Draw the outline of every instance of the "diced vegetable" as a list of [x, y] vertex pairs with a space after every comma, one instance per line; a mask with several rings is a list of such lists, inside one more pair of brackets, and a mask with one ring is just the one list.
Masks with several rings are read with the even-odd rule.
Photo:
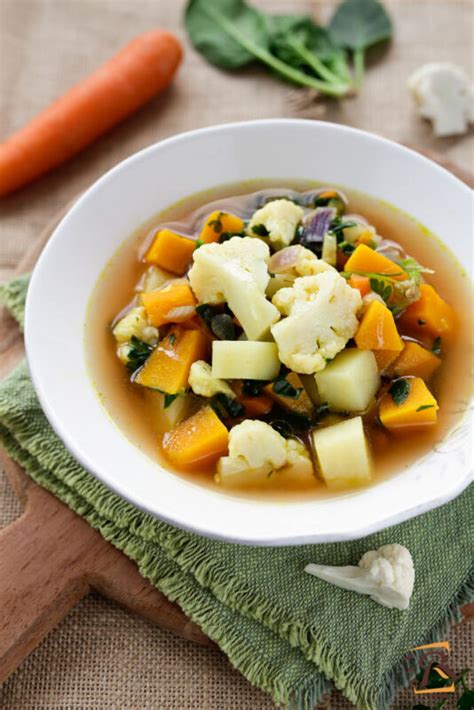
[[329, 232], [324, 235], [322, 252], [321, 259], [330, 265], [335, 267], [337, 262], [337, 238], [335, 234]]
[[308, 395], [298, 374], [291, 372], [264, 386], [264, 392], [267, 394], [278, 404], [284, 409], [294, 414], [310, 418], [314, 410], [313, 405]]
[[179, 468], [190, 470], [203, 470], [208, 466], [215, 463], [219, 457], [223, 456], [227, 453], [228, 447], [229, 432], [210, 406], [205, 406], [195, 414], [182, 422], [169, 432], [164, 434], [162, 444], [164, 454], [172, 464]]
[[226, 457], [219, 461], [216, 482], [230, 488], [267, 487], [279, 486], [283, 484], [291, 486], [309, 484], [315, 485], [316, 481], [313, 466], [310, 458], [301, 457], [295, 462], [269, 473], [266, 465], [258, 469], [243, 469], [239, 462]]
[[361, 417], [355, 417], [318, 430], [314, 430], [312, 436], [314, 445], [322, 475], [329, 488], [354, 487], [368, 483], [372, 476], [372, 465], [369, 447], [364, 431]]
[[352, 274], [348, 280], [348, 284], [353, 288], [358, 289], [362, 297], [366, 295], [371, 292], [370, 281], [368, 277], [355, 274]]
[[320, 372], [316, 373], [315, 377], [320, 400], [328, 403], [330, 410], [338, 412], [363, 412], [368, 408], [381, 384], [377, 364], [373, 353], [369, 350], [361, 350], [357, 348], [350, 348], [343, 351]]
[[400, 326], [408, 330], [413, 334], [422, 338], [427, 336], [433, 338], [439, 337], [448, 339], [453, 335], [456, 327], [456, 316], [452, 307], [438, 295], [434, 288], [428, 284], [420, 284], [420, 297], [416, 302], [409, 305], [399, 319]]
[[153, 422], [156, 427], [156, 432], [164, 432], [174, 427], [190, 415], [195, 404], [198, 400], [188, 395], [178, 395], [173, 398], [171, 402], [165, 400], [165, 395], [155, 390], [146, 389], [145, 394], [149, 407], [150, 414], [153, 418]]
[[174, 279], [175, 275], [156, 266], [151, 265], [146, 271], [142, 282], [137, 290], [144, 294], [162, 287], [169, 281]]
[[430, 392], [421, 378], [416, 377], [395, 380], [380, 402], [379, 417], [382, 424], [388, 429], [395, 430], [428, 426], [435, 424], [437, 420], [437, 412], [439, 408], [436, 400]]
[[[272, 299], [275, 293], [282, 288], [289, 287], [293, 285], [295, 278], [292, 274], [283, 274], [274, 274], [270, 279], [267, 286], [266, 290], [266, 294], [267, 298]], [[278, 255], [282, 252], [277, 252]]]
[[209, 243], [218, 241], [223, 233], [233, 234], [237, 234], [242, 232], [244, 228], [244, 221], [239, 217], [232, 214], [216, 210], [208, 216], [201, 231], [199, 238], [199, 243]]
[[280, 362], [278, 356], [278, 348], [275, 343], [250, 341], [214, 341], [212, 345], [212, 376], [223, 379], [237, 379], [272, 380], [277, 376], [280, 368]]
[[192, 329], [188, 330], [176, 325], [160, 343], [150, 356], [134, 381], [143, 386], [153, 388], [169, 394], [176, 394], [181, 392], [187, 387], [190, 369], [193, 362], [205, 358], [208, 342], [206, 335], [199, 329]]
[[400, 354], [400, 350], [373, 350], [374, 355], [377, 363], [378, 368], [381, 373], [385, 373], [389, 370], [391, 366]]
[[345, 271], [349, 273], [358, 273], [381, 274], [392, 277], [393, 279], [402, 281], [408, 279], [407, 273], [397, 264], [364, 244], [360, 244], [351, 255], [345, 265]]
[[243, 388], [243, 384], [240, 380], [233, 383], [233, 389], [236, 394], [238, 402], [244, 407], [246, 416], [252, 418], [262, 416], [270, 412], [273, 405], [273, 401], [269, 396], [261, 394], [254, 396], [246, 395]]
[[195, 314], [195, 310], [196, 300], [190, 287], [187, 281], [183, 280], [175, 280], [168, 285], [161, 289], [152, 291], [142, 295], [142, 301], [146, 311], [149, 320], [152, 325], [158, 327], [166, 323], [173, 322], [180, 322], [191, 319]]
[[355, 341], [358, 347], [363, 350], [390, 350], [400, 352], [403, 348], [403, 342], [400, 337], [392, 314], [388, 308], [378, 301], [372, 301], [364, 312], [357, 332], [355, 336]]
[[299, 374], [299, 376], [307, 394], [314, 405], [319, 406], [321, 402], [316, 382], [314, 375]]
[[178, 275], [183, 275], [189, 267], [196, 244], [194, 240], [178, 234], [168, 229], [163, 229], [158, 231], [150, 247], [145, 256], [145, 261]]
[[417, 343], [412, 341], [406, 341], [404, 348], [393, 365], [393, 369], [395, 377], [410, 376], [419, 377], [427, 383], [434, 373], [441, 364], [440, 358]]

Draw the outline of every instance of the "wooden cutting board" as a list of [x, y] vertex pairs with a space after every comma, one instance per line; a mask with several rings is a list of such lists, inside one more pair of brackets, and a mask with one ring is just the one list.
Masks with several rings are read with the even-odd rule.
[[[39, 643], [82, 598], [94, 590], [125, 608], [187, 639], [209, 646], [214, 645], [198, 627], [185, 616], [178, 606], [170, 602], [155, 588], [140, 575], [135, 564], [105, 540], [83, 520], [52, 495], [34, 483], [19, 466], [0, 449], [0, 462], [24, 508], [22, 516], [0, 532], [0, 683], [4, 681]], [[5, 310], [0, 309], [0, 379], [4, 377], [24, 355], [23, 339], [14, 320]], [[69, 204], [41, 234], [18, 266], [17, 273], [21, 274], [31, 270], [50, 235], [70, 206]], [[432, 158], [474, 188], [474, 175], [460, 169], [436, 155], [428, 154]], [[474, 618], [474, 603], [463, 608], [465, 618]]]

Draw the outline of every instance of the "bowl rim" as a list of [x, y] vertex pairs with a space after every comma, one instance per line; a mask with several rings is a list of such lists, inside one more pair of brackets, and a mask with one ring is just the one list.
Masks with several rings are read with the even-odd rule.
[[207, 135], [264, 125], [276, 125], [284, 127], [312, 126], [337, 133], [345, 133], [382, 143], [430, 167], [432, 171], [451, 181], [456, 188], [470, 194], [470, 190], [461, 180], [445, 169], [409, 147], [370, 132], [344, 125], [306, 119], [270, 118], [224, 123], [186, 131], [151, 144], [121, 161], [92, 183], [68, 211], [56, 227], [41, 254], [33, 271], [28, 289], [25, 310], [25, 347], [31, 378], [41, 406], [52, 428], [69, 452], [89, 473], [126, 501], [154, 517], [187, 531], [210, 538], [250, 545], [277, 546], [310, 543], [320, 543], [359, 539], [447, 503], [461, 493], [473, 479], [473, 470], [467, 472], [464, 478], [444, 494], [433, 495], [429, 500], [414, 504], [370, 524], [362, 524], [353, 531], [346, 533], [331, 532], [326, 534], [318, 532], [297, 534], [290, 531], [282, 535], [248, 535], [245, 531], [236, 538], [219, 531], [212, 525], [195, 524], [187, 519], [157, 511], [144, 500], [137, 498], [102, 470], [98, 470], [90, 456], [77, 444], [52, 407], [34, 356], [34, 343], [30, 333], [33, 305], [33, 295], [41, 277], [42, 268], [47, 262], [61, 231], [67, 229], [68, 223], [82, 208], [91, 194], [131, 166], [147, 158], [153, 151]]

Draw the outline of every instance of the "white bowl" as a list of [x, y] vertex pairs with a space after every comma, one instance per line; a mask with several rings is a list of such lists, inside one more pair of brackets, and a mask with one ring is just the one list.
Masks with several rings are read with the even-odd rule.
[[217, 126], [181, 134], [143, 150], [112, 169], [84, 194], [56, 229], [39, 260], [32, 277], [26, 307], [26, 349], [32, 377], [43, 409], [55, 431], [78, 461], [109, 488], [143, 510], [166, 521], [199, 534], [247, 544], [281, 545], [354, 539], [402, 521], [448, 501], [463, 491], [472, 477], [472, 454], [465, 424], [440, 447], [403, 472], [361, 491], [340, 497], [294, 502], [268, 502], [229, 496], [194, 484], [165, 470], [135, 447], [109, 418], [89, 378], [85, 363], [84, 324], [88, 299], [105, 264], [124, 239], [153, 214], [187, 196], [216, 185], [258, 178], [307, 179], [346, 185], [390, 202], [417, 218], [447, 243], [463, 264], [471, 264], [472, 203], [470, 190], [453, 176], [416, 153], [374, 135], [334, 124], [299, 120], [266, 120]]

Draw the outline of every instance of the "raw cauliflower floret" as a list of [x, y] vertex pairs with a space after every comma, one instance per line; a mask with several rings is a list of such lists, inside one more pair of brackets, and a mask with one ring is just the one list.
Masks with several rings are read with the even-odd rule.
[[132, 308], [113, 328], [113, 334], [116, 340], [119, 345], [124, 344], [129, 342], [133, 336], [146, 343], [154, 346], [158, 342], [159, 333], [158, 329], [150, 325], [147, 319], [145, 308], [141, 306]]
[[278, 291], [273, 298], [273, 302], [281, 313], [288, 316], [272, 326], [271, 331], [279, 350], [279, 357], [282, 363], [297, 373], [310, 374], [322, 371], [328, 361], [344, 348], [348, 340], [355, 335], [358, 327], [357, 313], [362, 305], [360, 293], [348, 285], [345, 280], [334, 269], [312, 276], [297, 278], [292, 288], [284, 288]]
[[282, 248], [289, 245], [294, 240], [296, 228], [304, 215], [304, 210], [299, 206], [287, 199], [277, 199], [269, 202], [254, 213], [250, 221], [247, 229], [247, 233], [253, 236], [259, 236], [258, 231], [254, 233], [253, 228], [259, 225], [263, 225], [268, 233], [268, 237], [271, 244], [276, 248]]
[[195, 362], [191, 365], [189, 377], [189, 384], [195, 394], [205, 397], [212, 397], [217, 394], [221, 393], [232, 399], [236, 397], [234, 392], [226, 381], [221, 379], [212, 377], [212, 369], [210, 365], [204, 361], [200, 360]]
[[195, 251], [193, 265], [188, 275], [191, 286], [199, 302], [215, 304], [227, 302], [231, 310], [239, 321], [248, 340], [258, 340], [267, 335], [271, 325], [279, 319], [280, 315], [277, 309], [265, 298], [265, 290], [270, 279], [267, 266], [270, 256], [269, 247], [261, 241], [247, 237], [235, 237], [223, 243], [205, 244]]
[[460, 68], [450, 63], [429, 63], [422, 66], [411, 75], [408, 81], [408, 87], [418, 107], [420, 115], [432, 121], [435, 135], [440, 137], [445, 136], [463, 134], [468, 130], [469, 123], [474, 121], [474, 89], [465, 72]]
[[368, 595], [375, 601], [384, 606], [403, 610], [408, 608], [414, 585], [415, 574], [412, 556], [406, 547], [396, 543], [384, 545], [377, 550], [367, 551], [356, 566], [344, 566], [340, 567], [312, 564], [307, 565], [305, 571], [323, 580], [345, 589]]
[[217, 467], [218, 474], [236, 473], [242, 471], [257, 471], [265, 475], [291, 464], [297, 464], [309, 461], [309, 456], [303, 444], [293, 439], [286, 439], [268, 424], [258, 420], [246, 420], [231, 429], [229, 435], [229, 455], [220, 458]]

